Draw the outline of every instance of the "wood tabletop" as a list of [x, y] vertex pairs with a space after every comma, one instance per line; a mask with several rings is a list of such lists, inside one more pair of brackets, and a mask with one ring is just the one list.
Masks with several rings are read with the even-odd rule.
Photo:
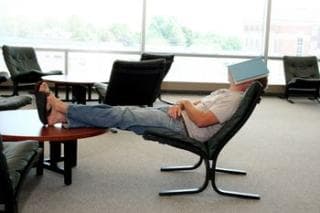
[[61, 124], [57, 124], [54, 126], [44, 126], [40, 121], [36, 110], [12, 110], [8, 111], [0, 111], [0, 133], [4, 141], [17, 141], [26, 140], [49, 141], [64, 141], [73, 140], [95, 136], [105, 133], [108, 129], [96, 128], [73, 128], [71, 129], [63, 128]]
[[93, 84], [97, 82], [106, 82], [108, 81], [107, 76], [100, 76], [94, 75], [90, 76], [86, 75], [52, 75], [48, 76], [44, 76], [43, 75], [42, 80], [49, 82], [55, 83], [74, 84]]

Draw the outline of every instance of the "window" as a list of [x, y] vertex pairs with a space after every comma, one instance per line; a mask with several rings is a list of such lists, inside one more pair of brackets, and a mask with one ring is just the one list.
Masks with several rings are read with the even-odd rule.
[[70, 0], [66, 1], [62, 0], [49, 1], [45, 0], [5, 0], [0, 3], [1, 10], [0, 19], [0, 37], [2, 42], [9, 45], [27, 45], [35, 47], [58, 48], [84, 49], [139, 50], [141, 44], [142, 4], [142, 0], [111, 0], [107, 1], [95, 0], [86, 1]]
[[100, 53], [88, 52], [69, 52], [68, 55], [68, 73], [72, 75], [95, 75], [99, 76], [106, 77], [108, 78], [111, 73], [112, 66], [114, 61], [117, 60], [138, 60], [137, 55], [119, 54]]
[[225, 55], [263, 55], [264, 12], [265, 8], [265, 0], [244, 0], [240, 1], [228, 0], [221, 1], [203, 0], [192, 0], [188, 1], [180, 0], [147, 0], [147, 7], [146, 30], [146, 42], [145, 47], [146, 51], [186, 53], [199, 53]]
[[54, 70], [60, 70], [64, 72], [65, 72], [65, 66], [64, 68], [66, 58], [65, 57], [64, 53], [60, 51], [36, 51], [37, 59], [42, 71], [45, 72], [51, 71]]
[[[239, 1], [231, 0], [216, 1], [210, 0], [113, 0], [106, 1], [98, 0], [70, 0], [66, 1], [60, 0], [53, 1], [45, 0], [0, 0], [0, 38], [1, 44], [20, 46], [31, 46], [36, 48], [40, 65], [44, 71], [58, 69], [68, 73], [102, 74], [111, 70], [113, 61], [117, 59], [132, 60], [138, 60], [142, 51], [149, 52], [172, 53], [176, 55], [174, 64], [164, 81], [175, 82], [227, 82], [227, 64], [239, 62], [251, 57], [262, 56], [267, 52], [269, 58], [268, 65], [270, 71], [269, 84], [284, 84], [282, 56], [287, 55], [316, 55], [320, 60], [320, 4], [318, 0], [290, 0], [272, 1], [271, 8], [271, 19], [267, 20], [267, 7], [272, 0], [243, 0]], [[6, 70], [4, 62], [0, 58], [0, 70]], [[265, 32], [270, 26], [270, 32]]]
[[305, 55], [313, 55], [320, 56], [320, 21], [319, 23], [320, 15], [320, 4], [318, 0], [306, 0], [302, 1], [298, 0], [281, 0], [281, 1], [272, 1], [271, 19], [270, 34], [270, 44], [269, 55], [273, 56], [294, 55], [298, 56]]
[[243, 59], [226, 59], [222, 58], [202, 57], [176, 57], [170, 71], [164, 80], [172, 82], [188, 82], [211, 83], [215, 82], [224, 83], [228, 82], [227, 66], [231, 64], [236, 63], [243, 61]]

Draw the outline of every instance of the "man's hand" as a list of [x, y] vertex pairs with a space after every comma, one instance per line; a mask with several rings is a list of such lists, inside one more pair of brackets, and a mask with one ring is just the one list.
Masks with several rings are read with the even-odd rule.
[[170, 107], [169, 106], [168, 112], [167, 112], [169, 116], [175, 119], [179, 118], [181, 115], [181, 111], [182, 111], [179, 104], [175, 105], [174, 105]]
[[175, 105], [171, 106], [168, 110], [168, 115], [173, 118], [176, 119], [180, 117], [181, 117], [181, 112], [184, 110], [187, 114], [191, 121], [195, 123], [198, 127], [204, 127], [218, 123], [219, 123], [219, 121], [213, 112], [209, 111], [204, 111], [200, 110], [195, 107], [199, 102], [195, 102], [193, 103], [187, 100], [181, 100]]
[[184, 106], [186, 102], [189, 102], [191, 105], [190, 101], [184, 100], [182, 100], [180, 101], [176, 104], [172, 106], [168, 109], [168, 115], [173, 118], [176, 119], [180, 117], [181, 117], [181, 113], [185, 108], [185, 106]]

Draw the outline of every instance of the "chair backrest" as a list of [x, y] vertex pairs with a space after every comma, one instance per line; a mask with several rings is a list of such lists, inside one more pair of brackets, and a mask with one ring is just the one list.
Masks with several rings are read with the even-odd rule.
[[223, 124], [220, 130], [210, 138], [207, 142], [208, 151], [210, 160], [217, 157], [219, 153], [222, 149], [239, 130], [243, 126], [250, 116], [255, 108], [256, 104], [260, 101], [263, 91], [263, 86], [258, 82], [254, 82], [246, 91], [240, 103], [238, 108], [231, 118]]
[[169, 71], [174, 60], [174, 55], [168, 54], [164, 55], [166, 54], [155, 54], [147, 53], [143, 53], [141, 56], [141, 61], [147, 60], [160, 59], [165, 59], [165, 66], [163, 80]]
[[297, 56], [284, 56], [283, 59], [284, 68], [286, 83], [297, 77], [300, 78], [305, 78], [310, 79], [319, 78], [319, 71], [317, 57], [313, 56], [307, 56], [303, 57]]
[[40, 65], [39, 65], [34, 48], [30, 47], [20, 47], [10, 46], [4, 45], [3, 47], [2, 45], [2, 50], [5, 62], [10, 73], [12, 79], [14, 80], [15, 76], [19, 75], [20, 73], [32, 71], [32, 70], [41, 71]]
[[163, 59], [155, 59], [157, 60], [137, 61], [122, 61], [118, 60], [114, 62], [111, 73], [109, 82], [104, 101], [104, 103], [111, 105], [145, 105], [152, 106], [153, 102], [155, 101], [160, 90], [160, 86], [161, 86], [165, 60]]

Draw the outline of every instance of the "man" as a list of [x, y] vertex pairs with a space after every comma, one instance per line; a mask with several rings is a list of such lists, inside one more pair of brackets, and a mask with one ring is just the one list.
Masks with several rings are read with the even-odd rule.
[[[56, 98], [50, 91], [48, 86], [44, 81], [40, 84], [36, 92], [47, 94], [46, 105], [48, 115], [47, 117], [48, 125], [53, 125], [57, 123], [63, 123], [64, 127], [68, 128], [87, 127], [116, 128], [132, 131], [138, 134], [143, 134], [146, 129], [151, 128], [162, 128], [169, 129], [183, 135], [185, 135], [200, 141], [206, 141], [221, 128], [224, 122], [230, 118], [236, 110], [241, 100], [242, 94], [251, 84], [254, 81], [249, 81], [236, 85], [231, 82], [229, 89], [220, 89], [213, 92], [209, 95], [196, 102], [192, 102], [188, 100], [180, 100], [176, 105], [158, 108], [150, 107], [145, 108], [128, 106], [111, 106], [103, 104], [95, 105], [83, 105], [67, 104]], [[267, 84], [267, 78], [262, 78], [255, 81], [259, 81], [265, 88]]]

